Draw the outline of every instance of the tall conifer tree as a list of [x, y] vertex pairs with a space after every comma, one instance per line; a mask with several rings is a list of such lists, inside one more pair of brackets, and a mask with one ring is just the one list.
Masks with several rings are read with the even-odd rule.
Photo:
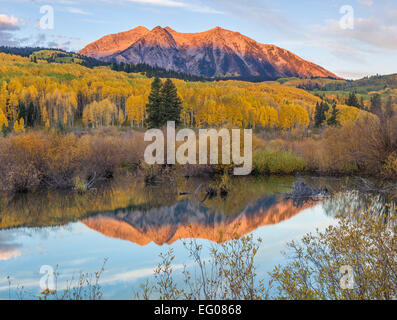
[[145, 121], [148, 128], [157, 128], [161, 127], [162, 123], [162, 109], [161, 94], [162, 82], [157, 76], [151, 84], [151, 91], [148, 99], [148, 103], [146, 106], [146, 111], [147, 117]]
[[329, 106], [326, 102], [322, 101], [319, 105], [319, 103], [317, 103], [315, 112], [314, 121], [315, 122], [314, 126], [317, 127], [321, 127], [326, 119], [326, 117], [325, 113], [329, 110]]
[[175, 121], [177, 126], [180, 122], [180, 116], [182, 108], [182, 102], [177, 93], [177, 89], [174, 84], [170, 79], [167, 79], [162, 87], [160, 95], [161, 95], [162, 113], [161, 121], [162, 125], [165, 125], [167, 121]]
[[381, 97], [379, 94], [375, 94], [375, 95], [371, 97], [371, 107], [370, 111], [375, 114], [379, 116], [381, 116], [382, 112], [382, 102]]
[[339, 124], [338, 120], [337, 119], [338, 111], [336, 107], [336, 104], [333, 104], [332, 107], [331, 115], [327, 121], [327, 124], [330, 126], [335, 126]]

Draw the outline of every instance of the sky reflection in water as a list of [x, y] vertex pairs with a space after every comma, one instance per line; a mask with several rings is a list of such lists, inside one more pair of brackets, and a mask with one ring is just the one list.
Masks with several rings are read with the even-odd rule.
[[[23, 203], [30, 203], [28, 208], [15, 199], [3, 198], [0, 210], [0, 299], [9, 299], [9, 286], [6, 277], [11, 276], [13, 286], [24, 285], [26, 298], [34, 298], [30, 294], [39, 294], [40, 269], [42, 265], [59, 266], [62, 281], [77, 277], [80, 271], [94, 272], [99, 270], [105, 258], [109, 258], [101, 282], [105, 298], [131, 299], [138, 288], [152, 273], [154, 268], [160, 261], [159, 254], [172, 247], [176, 255], [175, 263], [177, 268], [190, 263], [187, 253], [180, 239], [195, 237], [205, 246], [230, 239], [232, 233], [245, 234], [252, 232], [263, 240], [256, 259], [259, 277], [266, 277], [275, 265], [286, 261], [281, 252], [288, 241], [301, 238], [305, 233], [324, 228], [333, 222], [333, 207], [319, 202], [306, 203], [298, 207], [290, 200], [286, 200], [280, 193], [287, 192], [296, 178], [288, 177], [262, 180], [241, 180], [234, 183], [227, 199], [213, 199], [205, 203], [200, 203], [187, 197], [170, 197], [162, 188], [149, 190], [139, 185], [123, 184], [112, 186], [110, 191], [91, 196], [71, 196], [66, 203], [59, 203], [60, 199], [66, 199], [65, 195], [40, 195], [41, 200], [23, 199]], [[194, 180], [177, 185], [177, 190], [192, 190], [200, 181]], [[50, 196], [55, 204], [51, 205]], [[13, 292], [11, 298], [16, 298]]]

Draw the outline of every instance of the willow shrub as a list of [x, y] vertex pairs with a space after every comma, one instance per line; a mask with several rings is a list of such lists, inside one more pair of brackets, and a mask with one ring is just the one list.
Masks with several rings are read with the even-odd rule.
[[133, 132], [111, 136], [87, 134], [80, 136], [71, 133], [65, 135], [47, 132], [33, 132], [11, 135], [6, 138], [0, 138], [0, 190], [19, 192], [24, 192], [32, 190], [38, 187], [47, 186], [58, 188], [74, 188], [77, 180], [83, 184], [94, 177], [98, 179], [107, 179], [112, 177], [117, 170], [124, 168], [136, 168], [143, 156], [144, 146], [142, 142], [143, 138], [140, 133]]
[[277, 150], [271, 149], [257, 150], [253, 155], [253, 174], [292, 174], [297, 172], [301, 172], [305, 170], [306, 166], [304, 159], [288, 151]]
[[[277, 291], [276, 297], [279, 299], [298, 300], [306, 299], [329, 300], [351, 299], [356, 300], [388, 300], [395, 299], [397, 294], [397, 262], [396, 211], [392, 217], [379, 216], [376, 212], [362, 212], [361, 214], [347, 215], [338, 219], [338, 223], [329, 227], [324, 231], [306, 235], [298, 242], [292, 242], [288, 244], [289, 249], [286, 253], [291, 259], [287, 265], [275, 267], [271, 275]], [[347, 287], [340, 284], [344, 281], [341, 273], [344, 266], [351, 269], [351, 286]]]
[[[397, 247], [396, 228], [397, 216], [394, 210], [388, 217], [372, 210], [358, 213], [347, 213], [336, 218], [338, 222], [323, 231], [305, 235], [301, 240], [289, 243], [286, 254], [290, 260], [286, 264], [277, 266], [269, 273], [271, 280], [267, 282], [257, 276], [255, 258], [261, 243], [260, 239], [254, 239], [252, 235], [245, 236], [218, 244], [212, 244], [209, 248], [209, 258], [203, 258], [203, 246], [192, 240], [185, 242], [185, 246], [192, 260], [191, 266], [184, 265], [179, 274], [175, 273], [176, 266], [173, 262], [175, 256], [172, 250], [160, 256], [162, 261], [154, 271], [154, 282], [147, 280], [137, 295], [137, 299], [160, 299], [165, 300], [188, 299], [220, 299], [247, 300], [258, 299], [319, 300], [388, 300], [395, 299], [397, 294]], [[352, 281], [347, 288], [343, 269], [347, 267], [351, 270]]]

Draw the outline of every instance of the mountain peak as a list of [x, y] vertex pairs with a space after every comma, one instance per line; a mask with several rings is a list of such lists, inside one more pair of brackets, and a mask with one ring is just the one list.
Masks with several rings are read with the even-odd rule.
[[155, 31], [163, 31], [164, 30], [161, 26], [157, 26], [155, 27], [151, 30], [152, 32]]
[[134, 28], [128, 31], [136, 31], [134, 32], [144, 31], [148, 32], [150, 30], [143, 26], [139, 26], [135, 28]]
[[168, 26], [163, 29], [165, 30], [171, 34], [174, 33], [176, 33], [176, 31], [171, 28]]
[[206, 33], [221, 34], [227, 32], [231, 32], [231, 31], [224, 29], [218, 26], [216, 27], [211, 29], [207, 31], [206, 32]]
[[337, 78], [334, 74], [313, 63], [306, 61], [287, 50], [273, 45], [261, 44], [252, 39], [237, 32], [224, 29], [219, 26], [204, 32], [196, 33], [183, 33], [177, 32], [169, 27], [156, 26], [150, 31], [143, 27], [138, 27], [126, 32], [106, 36], [90, 44], [80, 51], [81, 54], [112, 62], [122, 62], [136, 64], [144, 63], [153, 66], [157, 66], [169, 70], [207, 77], [219, 77], [230, 78], [272, 80], [284, 77], [292, 77], [309, 78], [314, 77]]
[[139, 39], [139, 43], [143, 41], [146, 45], [156, 45], [164, 48], [168, 48], [171, 47], [176, 48], [177, 46], [174, 39], [170, 33], [165, 29], [160, 26], [156, 26], [156, 27], [152, 29], [149, 33], [147, 33], [145, 37]]
[[92, 43], [91, 43], [81, 50], [80, 54], [100, 59], [101, 58], [115, 53], [120, 52], [126, 49], [135, 42], [150, 31], [148, 29], [142, 26], [137, 27], [132, 29], [121, 33], [107, 35]]
[[241, 34], [238, 32], [234, 31], [222, 28], [223, 27], [217, 26], [207, 31], [208, 32], [217, 32], [221, 33], [236, 34]]

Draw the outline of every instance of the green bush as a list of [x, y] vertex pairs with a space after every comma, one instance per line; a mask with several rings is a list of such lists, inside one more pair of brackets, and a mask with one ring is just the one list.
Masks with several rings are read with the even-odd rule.
[[306, 166], [304, 159], [290, 152], [270, 149], [260, 150], [255, 152], [253, 156], [253, 174], [291, 174], [297, 172], [301, 172], [305, 170]]

